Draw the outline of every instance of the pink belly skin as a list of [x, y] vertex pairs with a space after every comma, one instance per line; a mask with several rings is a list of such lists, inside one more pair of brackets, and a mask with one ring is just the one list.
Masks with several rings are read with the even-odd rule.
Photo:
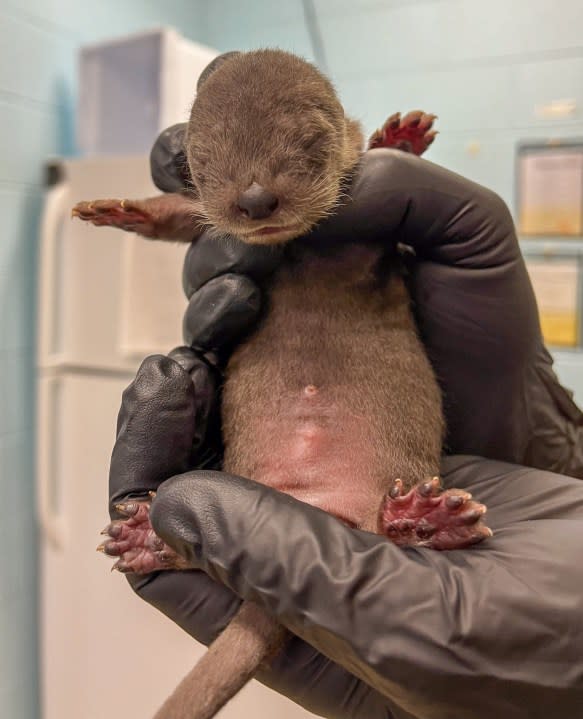
[[383, 478], [364, 477], [365, 468], [379, 465], [373, 461], [371, 444], [367, 440], [367, 420], [325, 401], [320, 392], [314, 385], [307, 385], [297, 398], [291, 400], [285, 410], [276, 417], [265, 418], [260, 429], [273, 448], [272, 453], [266, 453], [256, 466], [253, 479], [328, 512], [351, 525], [373, 529], [382, 496]]

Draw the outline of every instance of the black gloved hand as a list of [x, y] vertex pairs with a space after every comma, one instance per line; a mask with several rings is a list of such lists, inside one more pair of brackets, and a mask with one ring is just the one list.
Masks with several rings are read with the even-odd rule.
[[[193, 556], [204, 540], [205, 570], [243, 596], [252, 597], [270, 607], [293, 630], [340, 663], [327, 659], [301, 640], [294, 638], [263, 681], [324, 716], [404, 717], [407, 711], [422, 717], [486, 717], [496, 710], [503, 716], [542, 716], [551, 711], [573, 715], [581, 700], [580, 627], [573, 617], [581, 612], [575, 547], [571, 540], [579, 526], [568, 514], [581, 516], [581, 486], [563, 478], [476, 461], [449, 473], [453, 458], [444, 467], [446, 483], [467, 488], [490, 507], [489, 523], [499, 532], [493, 544], [468, 553], [442, 554], [397, 550], [380, 538], [339, 529], [335, 520], [273, 492], [223, 475], [182, 474], [162, 485], [152, 513], [158, 531], [181, 551]], [[341, 231], [366, 238], [405, 242], [414, 246], [421, 261], [415, 273], [415, 293], [421, 326], [445, 391], [450, 425], [457, 429], [449, 444], [458, 451], [492, 448], [491, 455], [525, 462], [531, 434], [547, 435], [538, 464], [581, 467], [581, 416], [554, 378], [542, 350], [534, 303], [506, 208], [494, 194], [422, 160], [387, 150], [368, 154], [353, 188], [353, 203], [313, 233], [324, 241]], [[164, 478], [184, 472], [195, 431], [180, 412], [168, 412], [170, 397], [194, 417], [194, 395], [185, 372], [170, 359], [148, 359], [125, 397], [111, 475], [112, 499], [135, 490], [155, 489]], [[138, 593], [202, 641], [209, 642], [232, 617], [239, 601], [230, 591], [201, 572], [159, 574], [133, 581]], [[222, 306], [232, 310], [248, 293], [234, 290], [231, 264], [222, 270], [222, 259], [206, 261], [210, 271], [185, 283], [204, 312], [190, 311], [185, 322], [192, 341], [202, 349], [219, 349], [225, 335], [221, 317], [201, 299], [209, 289], [230, 298]], [[330, 597], [350, 596], [354, 587], [373, 587], [375, 577], [384, 593], [363, 593], [365, 611], [344, 612], [344, 604], [330, 617]], [[260, 524], [263, 539], [246, 540]], [[464, 433], [465, 421], [471, 422], [473, 433]], [[154, 450], [173, 444], [173, 452]], [[220, 535], [240, 544], [221, 543]], [[238, 247], [245, 257], [253, 248]]]
[[[129, 492], [159, 489], [150, 514], [157, 533], [203, 571], [165, 572], [130, 579], [137, 592], [200, 641], [210, 643], [236, 612], [242, 596], [264, 605], [296, 635], [260, 680], [319, 715], [348, 718], [489, 719], [496, 713], [505, 719], [576, 715], [583, 703], [583, 668], [580, 649], [583, 641], [583, 570], [578, 558], [583, 537], [583, 485], [579, 480], [470, 457], [451, 457], [443, 465], [444, 485], [464, 488], [489, 507], [488, 522], [495, 532], [494, 538], [472, 550], [449, 552], [397, 548], [382, 537], [349, 529], [327, 514], [254, 482], [216, 472], [180, 472], [187, 464], [195, 433], [195, 394], [188, 373], [170, 358], [154, 357], [146, 360], [124, 398], [112, 467], [111, 486], [113, 503]], [[177, 475], [159, 485], [161, 478]]]
[[[448, 433], [445, 450], [451, 453], [470, 453], [583, 477], [583, 415], [552, 371], [552, 361], [542, 342], [536, 305], [508, 208], [496, 194], [462, 177], [418, 157], [394, 150], [378, 150], [367, 152], [350, 191], [351, 201], [310, 235], [306, 241], [333, 242], [350, 236], [365, 241], [409, 244], [418, 258], [412, 266], [412, 294], [423, 340], [443, 390]], [[208, 322], [221, 335], [221, 317], [215, 310], [206, 315], [205, 282], [212, 277], [213, 298], [225, 292], [230, 301], [241, 302], [251, 290], [250, 278], [260, 282], [275, 263], [269, 252], [235, 241], [229, 250], [215, 246], [208, 236], [206, 243], [194, 246], [185, 263], [184, 284], [193, 309], [185, 317], [185, 338], [188, 343], [199, 331], [200, 323]], [[161, 135], [152, 153], [153, 176], [161, 190], [172, 190], [182, 177], [182, 155], [176, 149], [182, 142], [184, 126], [177, 125]], [[240, 291], [232, 287], [232, 272], [249, 276]]]

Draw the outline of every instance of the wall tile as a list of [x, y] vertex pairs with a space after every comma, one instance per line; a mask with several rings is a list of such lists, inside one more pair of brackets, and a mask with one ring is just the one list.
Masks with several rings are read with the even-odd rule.
[[477, 0], [440, 0], [442, 1], [371, 5], [369, 9], [362, 9], [358, 1], [344, 12], [321, 12], [320, 21], [331, 65], [339, 72], [360, 74], [364, 69], [392, 71], [419, 68], [435, 69], [462, 63], [471, 64], [506, 65], [527, 55], [560, 55], [582, 51], [581, 28], [583, 24], [583, 5], [575, 0], [553, 3], [548, 0], [516, 0], [512, 3], [502, 0], [493, 0], [487, 3]]
[[[56, 106], [58, 101], [55, 91], [55, 68], [66, 64], [69, 48], [67, 43], [63, 43], [58, 34], [41, 26], [33, 26], [22, 18], [3, 17], [0, 27], [0, 47], [2, 47], [2, 62], [0, 66], [0, 87], [4, 92], [8, 92], [40, 102]], [[34, 53], [34, 62], [31, 61], [31, 49]]]

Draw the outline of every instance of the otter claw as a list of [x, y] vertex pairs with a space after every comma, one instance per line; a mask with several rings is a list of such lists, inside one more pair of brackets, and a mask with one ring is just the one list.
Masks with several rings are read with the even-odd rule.
[[432, 479], [419, 485], [418, 490], [419, 494], [425, 497], [436, 496], [441, 491], [441, 487], [440, 482], [438, 477], [433, 477]]
[[471, 496], [465, 494], [461, 494], [450, 495], [446, 498], [445, 502], [448, 509], [453, 510], [459, 509]]
[[395, 499], [402, 495], [403, 484], [401, 479], [395, 479], [388, 493], [391, 499]]
[[121, 514], [127, 517], [133, 517], [138, 512], [139, 508], [139, 504], [133, 501], [129, 501], [116, 504], [115, 509]]

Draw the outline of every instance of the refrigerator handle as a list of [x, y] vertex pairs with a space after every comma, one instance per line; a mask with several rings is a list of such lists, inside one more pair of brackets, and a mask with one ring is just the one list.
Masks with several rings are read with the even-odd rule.
[[47, 541], [56, 549], [63, 549], [66, 535], [64, 520], [62, 488], [58, 484], [58, 478], [62, 473], [58, 471], [57, 460], [59, 437], [59, 421], [57, 408], [59, 403], [60, 385], [60, 379], [55, 376], [42, 378], [38, 386], [37, 464], [37, 507], [38, 517], [43, 539]]
[[47, 189], [40, 231], [40, 257], [39, 266], [41, 270], [39, 281], [39, 289], [38, 356], [39, 362], [43, 367], [58, 364], [61, 360], [58, 353], [58, 343], [57, 316], [59, 283], [60, 275], [57, 255], [59, 247], [60, 228], [65, 218], [69, 201], [69, 188], [67, 182], [61, 181]]

